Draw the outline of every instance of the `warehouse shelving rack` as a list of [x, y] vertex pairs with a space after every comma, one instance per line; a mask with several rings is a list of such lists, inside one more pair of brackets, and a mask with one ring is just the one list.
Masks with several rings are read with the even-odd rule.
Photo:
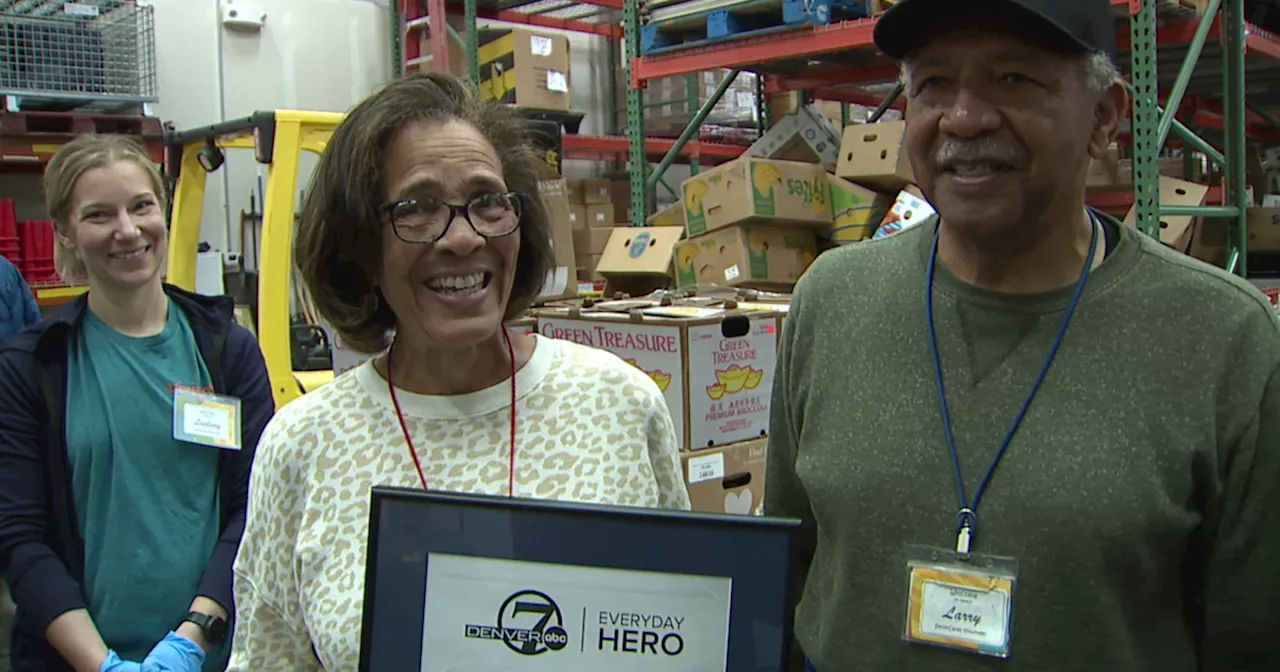
[[[1266, 95], [1267, 83], [1280, 80], [1280, 39], [1244, 21], [1244, 0], [1111, 0], [1119, 22], [1127, 22], [1129, 30], [1120, 30], [1117, 48], [1131, 85], [1133, 108], [1128, 139], [1133, 150], [1134, 186], [1132, 193], [1105, 193], [1091, 198], [1108, 209], [1122, 211], [1135, 204], [1139, 229], [1158, 237], [1161, 216], [1188, 215], [1229, 219], [1227, 268], [1243, 276], [1246, 272], [1245, 138], [1280, 145], [1280, 94]], [[627, 124], [630, 148], [633, 209], [642, 206], [664, 165], [649, 176], [636, 169], [644, 157], [642, 88], [648, 80], [717, 68], [744, 69], [766, 76], [765, 93], [810, 90], [815, 98], [879, 106], [877, 114], [891, 107], [901, 107], [898, 66], [876, 50], [871, 39], [875, 17], [791, 30], [634, 58], [627, 63], [631, 84], [627, 97]], [[1171, 134], [1181, 146], [1203, 153], [1223, 169], [1223, 187], [1210, 191], [1210, 201], [1221, 205], [1186, 207], [1160, 206], [1157, 157]], [[641, 0], [623, 0], [623, 36], [628, 54], [640, 55]], [[717, 103], [716, 91], [707, 100], [681, 139], [688, 139], [701, 119]], [[1246, 80], [1261, 84], [1246, 104]], [[1218, 147], [1190, 130], [1193, 125], [1218, 142]]]
[[[599, 36], [609, 41], [609, 71], [617, 71], [624, 66], [617, 46], [624, 38], [620, 22], [625, 0], [398, 0], [391, 12], [392, 62], [403, 76], [407, 68], [430, 61], [435, 70], [450, 72], [449, 44], [431, 31], [432, 17], [443, 16], [445, 38], [456, 44], [466, 59], [468, 76], [474, 82], [479, 82], [477, 21], [481, 19], [571, 31]], [[606, 162], [627, 158], [647, 172], [654, 161], [660, 165], [659, 175], [673, 162], [689, 163], [696, 170], [701, 163], [718, 164], [739, 157], [746, 147], [733, 144], [698, 140], [643, 137], [643, 124], [637, 140], [617, 127], [618, 114], [610, 109], [607, 135], [565, 133], [561, 139], [562, 158]], [[607, 95], [611, 105], [617, 100], [616, 79], [611, 77]], [[632, 222], [643, 223], [645, 206], [633, 209]], [[422, 53], [421, 34], [429, 35], [429, 54]], [[690, 85], [690, 109], [698, 106], [695, 89]], [[659, 105], [673, 101], [659, 101], [648, 106]], [[459, 14], [461, 32], [456, 25]], [[638, 150], [631, 149], [638, 142]]]

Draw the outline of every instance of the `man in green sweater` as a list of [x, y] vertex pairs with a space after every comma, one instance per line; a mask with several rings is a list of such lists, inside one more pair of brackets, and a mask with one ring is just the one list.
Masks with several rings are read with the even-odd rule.
[[1056, 672], [1227, 672], [1280, 669], [1280, 327], [1264, 296], [1239, 278], [1177, 253], [1084, 205], [1089, 158], [1101, 156], [1118, 133], [1128, 101], [1110, 57], [1116, 40], [1109, 0], [902, 0], [879, 19], [874, 36], [881, 51], [903, 61], [908, 102], [905, 146], [917, 180], [940, 216], [894, 236], [831, 251], [819, 258], [797, 286], [777, 365], [765, 512], [802, 518], [795, 635], [815, 672], [962, 672], [973, 670]]

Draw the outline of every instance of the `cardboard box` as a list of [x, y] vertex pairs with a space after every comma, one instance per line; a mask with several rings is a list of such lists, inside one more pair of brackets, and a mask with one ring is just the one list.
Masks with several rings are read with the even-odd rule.
[[1123, 177], [1120, 171], [1120, 162], [1118, 145], [1112, 144], [1102, 158], [1095, 158], [1090, 160], [1086, 178], [1086, 187], [1107, 187], [1119, 185], [1125, 183], [1132, 183], [1131, 174]]
[[645, 221], [646, 226], [673, 226], [685, 227], [684, 214], [684, 207], [682, 201], [677, 201], [652, 214]]
[[593, 255], [598, 258], [604, 251], [616, 227], [593, 227], [573, 231], [575, 253], [580, 257]]
[[519, 28], [504, 32], [480, 31], [481, 39], [496, 35], [479, 46], [477, 57], [482, 81], [479, 87], [482, 99], [540, 109], [571, 110], [569, 41], [567, 36], [541, 33]]
[[935, 215], [936, 211], [932, 207], [914, 188], [910, 187], [898, 193], [893, 206], [873, 235], [873, 239], [878, 239], [889, 236], [911, 227], [917, 225]]
[[573, 242], [573, 225], [570, 219], [570, 206], [568, 202], [567, 185], [564, 179], [540, 180], [538, 184], [539, 192], [547, 212], [551, 230], [551, 241], [555, 256], [556, 267], [549, 273], [539, 298], [541, 300], [553, 300], [577, 296], [576, 279], [576, 263]]
[[749, 288], [790, 290], [817, 255], [815, 234], [811, 231], [781, 227], [743, 225], [720, 229], [682, 241], [676, 248], [676, 270], [678, 287], [704, 283]]
[[783, 329], [786, 320], [789, 316], [790, 305], [790, 296], [787, 296], [785, 301], [769, 302], [744, 301], [737, 304], [738, 309], [746, 311], [755, 310], [762, 311], [766, 311], [778, 313], [777, 321], [778, 337], [779, 343], [781, 343]]
[[763, 516], [764, 491], [766, 478], [768, 441], [767, 436], [752, 440], [688, 453], [682, 456], [683, 469], [693, 511], [708, 513]]
[[[585, 205], [574, 203], [571, 200], [568, 206], [568, 210], [571, 227], [574, 231], [583, 230], [588, 228], [588, 219]], [[570, 185], [569, 190], [569, 197], [572, 198], [572, 188]]]
[[684, 230], [672, 227], [615, 227], [601, 254], [596, 272], [607, 279], [610, 285], [606, 291], [611, 294], [619, 291], [635, 296], [647, 294], [655, 290], [669, 287], [674, 280], [674, 251], [677, 244], [683, 237]]
[[[768, 114], [770, 123], [774, 125], [787, 116], [798, 111], [801, 107], [800, 92], [796, 91], [781, 93], [776, 93], [771, 96], [768, 103]], [[842, 103], [836, 101], [820, 100], [811, 100], [809, 104], [816, 106], [821, 111], [838, 127], [844, 127]]]
[[827, 175], [831, 188], [831, 199], [833, 214], [833, 221], [827, 237], [834, 242], [841, 243], [857, 242], [871, 238], [895, 201], [894, 197], [873, 191], [832, 175]]
[[[1246, 216], [1246, 249], [1248, 253], [1265, 252], [1280, 252], [1280, 207], [1249, 207]], [[1218, 266], [1225, 266], [1227, 259], [1226, 251], [1227, 239], [1227, 219], [1198, 219], [1189, 252], [1192, 256]]]
[[[1207, 186], [1185, 181], [1175, 178], [1161, 176], [1159, 180], [1160, 205], [1193, 206], [1202, 204], [1208, 192]], [[1167, 246], [1185, 252], [1189, 249], [1194, 229], [1192, 216], [1162, 216], [1160, 220], [1160, 241]], [[1137, 227], [1136, 204], [1129, 211], [1124, 219], [1124, 224]]]
[[818, 228], [828, 227], [832, 220], [829, 185], [822, 167], [816, 164], [745, 157], [727, 163], [682, 182], [682, 198], [685, 208], [684, 218], [688, 235], [693, 236], [737, 224], [797, 225]]
[[575, 192], [581, 194], [581, 203], [588, 204], [599, 204], [612, 206], [612, 183], [609, 179], [591, 178], [576, 181]]
[[631, 224], [632, 220], [630, 213], [630, 197], [631, 195], [629, 179], [615, 178], [610, 181], [611, 200], [614, 208], [614, 215], [613, 222]]
[[586, 222], [586, 227], [613, 227], [615, 224], [613, 203], [591, 203], [584, 206]]
[[600, 265], [600, 255], [586, 255], [586, 253], [579, 253], [575, 259], [580, 279], [582, 275], [581, 271], [588, 271], [588, 274], [595, 274], [595, 266]]
[[[686, 74], [649, 79], [645, 89], [645, 103], [644, 128], [646, 135], [678, 137], [705, 102], [709, 95], [732, 71], [727, 69], [715, 69], [695, 74], [695, 91], [689, 91]], [[754, 125], [757, 115], [756, 74], [743, 71], [730, 83], [722, 96], [706, 117], [704, 124], [708, 126], [731, 126]], [[618, 111], [626, 111], [625, 97], [619, 100]], [[625, 94], [626, 84], [618, 91]], [[625, 116], [620, 119], [625, 126]]]
[[607, 279], [597, 273], [594, 269], [594, 264], [598, 261], [598, 257], [592, 257], [592, 261], [587, 261], [588, 265], [580, 266], [578, 270], [578, 279], [579, 283], [587, 283], [593, 285], [607, 283]]
[[591, 309], [549, 308], [538, 310], [539, 333], [550, 338], [558, 338], [608, 350], [649, 374], [663, 393], [685, 449], [697, 449], [757, 438], [767, 432], [771, 390], [777, 350], [777, 313], [688, 306], [660, 306], [651, 301], [604, 301]]
[[[468, 71], [468, 64], [466, 52], [455, 40], [445, 40], [448, 57], [447, 69], [440, 68], [433, 58], [423, 58], [413, 65], [407, 67], [406, 71], [423, 73], [440, 72], [466, 78]], [[419, 53], [421, 57], [429, 57], [432, 53], [432, 43], [426, 30], [420, 32]]]
[[895, 193], [914, 181], [914, 176], [903, 143], [905, 132], [905, 122], [896, 121], [871, 124], [856, 124], [845, 127], [840, 152], [840, 158], [835, 175], [860, 185], [888, 193]]

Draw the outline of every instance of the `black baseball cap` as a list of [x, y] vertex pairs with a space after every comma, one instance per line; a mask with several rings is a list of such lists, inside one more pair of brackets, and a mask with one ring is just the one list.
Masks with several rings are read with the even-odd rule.
[[884, 54], [901, 60], [927, 40], [935, 36], [947, 24], [963, 17], [984, 14], [1003, 15], [1027, 30], [1041, 46], [1063, 52], [1101, 52], [1114, 55], [1116, 48], [1115, 26], [1117, 19], [1112, 12], [1110, 0], [900, 0], [880, 16], [874, 28], [874, 43]]

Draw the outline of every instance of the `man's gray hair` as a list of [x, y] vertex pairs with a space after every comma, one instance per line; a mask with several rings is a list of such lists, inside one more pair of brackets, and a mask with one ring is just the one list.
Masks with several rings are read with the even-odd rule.
[[[1109, 55], [1101, 51], [1088, 52], [1080, 58], [1080, 64], [1087, 89], [1095, 95], [1102, 95], [1115, 83], [1122, 80], [1121, 74]], [[906, 91], [910, 91], [912, 73], [910, 61], [904, 59], [900, 65], [900, 79]]]

